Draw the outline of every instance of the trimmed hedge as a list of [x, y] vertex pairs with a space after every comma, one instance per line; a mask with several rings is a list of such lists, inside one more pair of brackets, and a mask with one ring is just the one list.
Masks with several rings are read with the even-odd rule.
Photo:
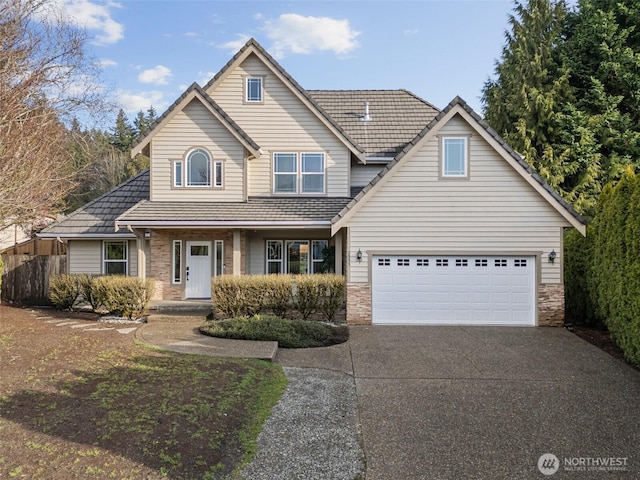
[[142, 280], [136, 277], [129, 277], [117, 275], [96, 277], [93, 281], [93, 293], [101, 304], [105, 306], [110, 313], [124, 316], [131, 320], [141, 318], [146, 310], [151, 300], [154, 289], [154, 282], [150, 279]]
[[271, 315], [258, 315], [250, 317], [245, 317], [216, 321], [200, 328], [201, 333], [214, 337], [249, 340], [277, 341], [280, 348], [304, 348], [328, 346], [345, 342], [348, 338], [348, 328], [344, 326], [334, 326], [318, 322], [310, 321], [285, 319]]
[[72, 310], [73, 306], [80, 295], [81, 291], [78, 275], [62, 274], [52, 277], [49, 281], [49, 298], [56, 308], [63, 310]]
[[284, 317], [293, 310], [297, 311], [299, 317], [305, 320], [314, 315], [321, 315], [327, 321], [331, 322], [344, 303], [345, 287], [344, 277], [333, 274], [312, 274], [308, 275], [286, 275], [220, 276], [212, 278], [212, 299], [216, 312], [223, 318], [249, 317], [262, 313], [272, 313], [277, 316]]
[[629, 167], [615, 186], [608, 185], [603, 189], [598, 202], [597, 209], [586, 239], [578, 239], [575, 233], [569, 233], [565, 239], [565, 282], [567, 317], [578, 321], [582, 319], [586, 322], [600, 321], [604, 323], [629, 361], [640, 366], [640, 179]]
[[104, 306], [110, 313], [125, 316], [130, 319], [138, 319], [145, 313], [153, 294], [154, 286], [153, 280], [148, 279], [144, 281], [136, 277], [114, 276], [95, 276], [83, 274], [62, 274], [51, 278], [49, 286], [49, 297], [56, 308], [72, 310], [75, 303], [81, 297], [91, 305], [93, 312]]

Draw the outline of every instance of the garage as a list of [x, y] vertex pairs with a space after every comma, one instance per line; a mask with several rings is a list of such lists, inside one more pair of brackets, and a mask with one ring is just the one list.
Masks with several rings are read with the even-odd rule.
[[373, 255], [372, 260], [372, 322], [376, 324], [484, 325], [507, 325], [530, 326], [535, 325], [535, 256], [463, 256]]

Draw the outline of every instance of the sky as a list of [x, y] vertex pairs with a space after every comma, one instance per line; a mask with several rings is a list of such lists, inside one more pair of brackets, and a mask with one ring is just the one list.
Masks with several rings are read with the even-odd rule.
[[254, 37], [304, 89], [407, 89], [442, 109], [458, 94], [475, 110], [481, 114], [480, 90], [493, 73], [496, 60], [500, 57], [513, 4], [510, 0], [395, 0], [255, 1], [205, 0], [198, 1], [120, 0], [55, 0], [74, 22], [87, 30], [89, 37], [88, 50], [103, 66], [101, 79], [111, 98], [131, 116], [152, 106], [161, 114], [194, 80], [202, 86], [219, 71], [249, 38]]

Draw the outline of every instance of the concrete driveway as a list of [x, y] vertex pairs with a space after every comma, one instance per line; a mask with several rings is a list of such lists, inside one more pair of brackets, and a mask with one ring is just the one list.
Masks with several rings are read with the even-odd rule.
[[[549, 453], [557, 457], [559, 470], [547, 478], [640, 478], [640, 373], [561, 328], [532, 328], [371, 326], [351, 328], [350, 353], [358, 398], [359, 418], [367, 465], [367, 480], [390, 479], [495, 479], [546, 478], [537, 467], [540, 456]], [[605, 472], [600, 467], [614, 463], [618, 470]], [[552, 474], [553, 456], [544, 473]]]

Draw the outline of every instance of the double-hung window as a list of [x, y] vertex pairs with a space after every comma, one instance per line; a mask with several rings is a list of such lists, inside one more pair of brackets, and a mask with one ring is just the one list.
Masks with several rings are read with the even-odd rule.
[[218, 188], [223, 187], [223, 176], [224, 162], [219, 160], [212, 161], [210, 154], [202, 148], [196, 148], [188, 152], [184, 160], [178, 160], [173, 162], [173, 187], [214, 187]]
[[103, 273], [107, 275], [127, 275], [127, 264], [128, 254], [127, 241], [105, 241], [103, 244]]
[[245, 82], [245, 101], [248, 103], [263, 103], [263, 77], [246, 77]]
[[325, 153], [299, 153], [273, 153], [273, 192], [276, 194], [325, 194]]
[[322, 273], [323, 269], [324, 254], [328, 244], [328, 240], [266, 240], [266, 273], [271, 274], [287, 273], [291, 274]]
[[442, 137], [442, 177], [455, 177], [464, 178], [468, 177], [468, 137]]

